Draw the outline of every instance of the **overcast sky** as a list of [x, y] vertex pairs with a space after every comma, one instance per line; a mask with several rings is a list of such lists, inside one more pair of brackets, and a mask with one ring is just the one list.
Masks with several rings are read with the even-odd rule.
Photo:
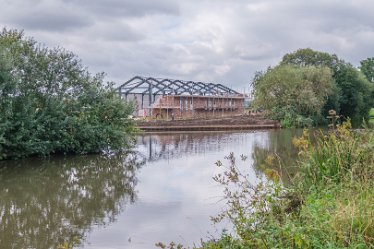
[[313, 49], [337, 54], [341, 58], [358, 67], [360, 60], [374, 56], [374, 0], [207, 0], [16, 0], [0, 0], [0, 25], [9, 28], [23, 29], [27, 35], [50, 47], [61, 46], [77, 54], [92, 73], [106, 71], [108, 80], [112, 80], [119, 84], [136, 75], [173, 78], [178, 79], [222, 83], [241, 91], [248, 86], [255, 72], [277, 64], [285, 53], [308, 47]]

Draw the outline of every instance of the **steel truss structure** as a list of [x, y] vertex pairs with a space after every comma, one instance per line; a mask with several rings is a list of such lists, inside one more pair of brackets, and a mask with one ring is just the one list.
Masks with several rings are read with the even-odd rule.
[[168, 79], [162, 79], [150, 77], [135, 76], [123, 84], [118, 87], [118, 91], [120, 95], [126, 97], [130, 94], [141, 94], [143, 98], [143, 95], [148, 95], [150, 100], [154, 100], [156, 95], [190, 95], [213, 96], [225, 96], [236, 95], [240, 93], [221, 84], [208, 83], [189, 81], [178, 80]]

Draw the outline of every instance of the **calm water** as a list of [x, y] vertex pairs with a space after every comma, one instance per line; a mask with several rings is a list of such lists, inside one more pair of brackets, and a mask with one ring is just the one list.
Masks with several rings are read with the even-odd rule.
[[0, 162], [0, 248], [57, 248], [63, 245], [79, 248], [153, 248], [156, 242], [178, 242], [188, 245], [199, 244], [201, 238], [206, 240], [218, 236], [224, 227], [230, 227], [229, 223], [213, 226], [209, 218], [225, 208], [225, 203], [222, 199], [222, 188], [213, 181], [212, 177], [220, 171], [214, 164], [218, 159], [224, 162], [224, 156], [233, 151], [238, 157], [242, 154], [249, 156], [247, 160], [238, 164], [249, 173], [250, 180], [254, 182], [264, 179], [263, 172], [265, 159], [269, 153], [279, 156], [283, 162], [284, 176], [292, 174], [293, 168], [285, 168], [297, 157], [290, 143], [295, 131], [289, 130], [269, 131], [221, 133], [186, 133], [147, 135], [139, 136], [135, 150], [124, 155], [90, 156], [55, 158], [49, 160], [33, 159], [9, 162]]

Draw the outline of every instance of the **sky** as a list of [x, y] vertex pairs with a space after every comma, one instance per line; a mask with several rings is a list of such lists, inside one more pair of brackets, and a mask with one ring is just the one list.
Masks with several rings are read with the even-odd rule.
[[62, 47], [75, 53], [91, 73], [106, 72], [106, 80], [121, 84], [135, 75], [219, 83], [226, 85], [242, 92], [248, 91], [255, 72], [277, 65], [283, 56], [300, 48], [310, 48], [335, 54], [358, 67], [361, 60], [374, 56], [374, 0], [368, 0], [183, 0], [10, 0], [0, 0], [0, 26], [10, 29], [24, 30], [26, 35], [49, 47]]

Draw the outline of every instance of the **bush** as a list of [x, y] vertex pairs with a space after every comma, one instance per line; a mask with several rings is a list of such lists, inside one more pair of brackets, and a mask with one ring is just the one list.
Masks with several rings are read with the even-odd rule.
[[133, 125], [127, 117], [132, 113], [132, 106], [121, 101], [114, 91], [111, 85], [103, 86], [103, 74], [91, 75], [74, 54], [61, 48], [49, 49], [38, 44], [32, 38], [25, 38], [22, 32], [4, 29], [0, 34], [0, 159], [16, 158], [37, 155], [45, 156], [55, 153], [97, 153], [105, 149], [119, 149], [129, 144], [131, 135], [134, 130]]

